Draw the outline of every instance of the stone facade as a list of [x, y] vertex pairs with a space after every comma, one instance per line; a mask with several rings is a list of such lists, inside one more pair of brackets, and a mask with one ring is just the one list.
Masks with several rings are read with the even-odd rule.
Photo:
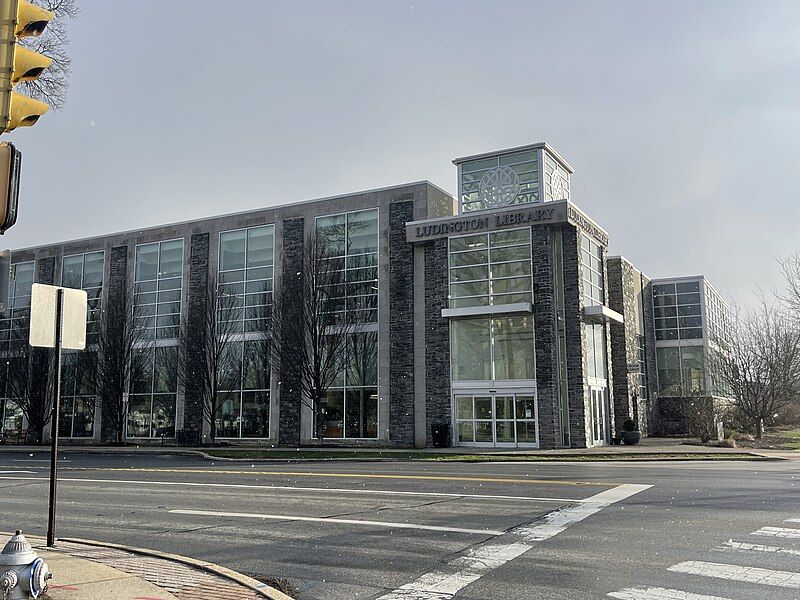
[[389, 314], [390, 328], [389, 353], [389, 395], [391, 399], [389, 410], [389, 441], [391, 445], [414, 446], [414, 247], [405, 241], [405, 223], [413, 220], [414, 206], [413, 200], [394, 201], [390, 206], [388, 239], [389, 249]]
[[[281, 276], [281, 302], [285, 304], [295, 302], [302, 303], [304, 258], [304, 218], [296, 218], [283, 221], [283, 243], [282, 247], [283, 265]], [[292, 369], [285, 368], [286, 362], [282, 356], [280, 371], [278, 440], [280, 445], [296, 446], [300, 444], [302, 398], [301, 383]], [[281, 348], [286, 348], [297, 341], [281, 337]]]
[[[188, 339], [196, 340], [196, 342], [180, 350], [186, 354], [185, 363], [189, 367], [193, 366], [201, 372], [208, 368], [205, 358], [206, 339], [208, 334], [208, 308], [211, 286], [215, 284], [209, 280], [209, 251], [210, 237], [208, 233], [196, 233], [191, 235], [190, 242], [189, 273], [187, 305], [186, 334]], [[203, 404], [206, 392], [201, 377], [184, 377], [184, 414], [183, 425], [184, 435], [187, 440], [200, 440], [204, 425]]]
[[450, 347], [449, 320], [441, 315], [441, 311], [448, 306], [448, 267], [449, 263], [447, 239], [440, 239], [431, 242], [425, 246], [425, 318], [426, 424], [426, 445], [432, 445], [432, 425], [451, 425], [452, 417], [450, 390]]

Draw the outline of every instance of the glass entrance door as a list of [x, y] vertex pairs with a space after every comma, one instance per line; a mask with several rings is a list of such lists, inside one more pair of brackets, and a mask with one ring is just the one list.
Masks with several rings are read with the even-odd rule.
[[607, 388], [590, 386], [591, 407], [592, 445], [601, 445], [607, 443]]
[[538, 444], [536, 416], [536, 400], [534, 395], [527, 391], [523, 392], [483, 393], [485, 394], [459, 393], [454, 396], [456, 420], [456, 432], [455, 441], [457, 445], [500, 447], [534, 446]]

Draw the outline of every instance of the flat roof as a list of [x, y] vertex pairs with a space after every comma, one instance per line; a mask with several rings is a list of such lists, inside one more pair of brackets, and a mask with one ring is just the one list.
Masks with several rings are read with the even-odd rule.
[[467, 162], [480, 159], [503, 155], [510, 154], [527, 150], [533, 150], [544, 149], [560, 162], [571, 174], [574, 173], [574, 169], [554, 148], [545, 142], [537, 142], [539, 143], [530, 144], [488, 152], [481, 153], [453, 159], [453, 164], [458, 165]]

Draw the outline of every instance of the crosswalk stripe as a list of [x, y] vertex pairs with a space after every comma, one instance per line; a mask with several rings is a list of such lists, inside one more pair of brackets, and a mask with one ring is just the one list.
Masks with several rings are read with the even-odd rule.
[[748, 551], [800, 556], [800, 550], [757, 544], [753, 544], [729, 540], [717, 548], [717, 550], [733, 550], [749, 552]]
[[669, 571], [750, 583], [797, 589], [800, 589], [800, 573], [773, 570], [735, 565], [696, 561], [687, 561], [669, 567]]
[[800, 523], [800, 518], [789, 518], [784, 521], [784, 522], [795, 523]]
[[752, 535], [756, 535], [794, 539], [800, 539], [800, 529], [791, 528], [773, 527], [763, 527], [756, 531], [752, 532]]
[[607, 594], [610, 597], [622, 600], [729, 600], [729, 599], [716, 596], [703, 595], [671, 589], [660, 588], [656, 587], [650, 587], [646, 588], [628, 588]]

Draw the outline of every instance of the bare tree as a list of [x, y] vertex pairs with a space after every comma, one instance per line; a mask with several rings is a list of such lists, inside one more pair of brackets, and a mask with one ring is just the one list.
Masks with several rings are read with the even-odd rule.
[[793, 314], [796, 319], [800, 320], [800, 252], [797, 252], [780, 261], [781, 269], [786, 283], [786, 287], [783, 294], [781, 295], [781, 299], [785, 305]]
[[769, 302], [763, 300], [756, 310], [745, 312], [735, 312], [731, 327], [728, 351], [714, 353], [707, 359], [713, 380], [725, 388], [739, 412], [747, 418], [755, 429], [757, 438], [762, 438], [764, 421], [768, 421], [776, 412], [800, 397], [800, 328], [787, 310], [779, 302]]
[[[199, 321], [191, 328], [188, 323], [182, 327], [181, 346], [178, 371], [180, 380], [185, 388], [189, 384], [194, 393], [198, 394], [202, 407], [203, 419], [209, 425], [211, 445], [215, 442], [217, 435], [217, 422], [223, 407], [242, 386], [243, 366], [243, 355], [242, 314], [244, 310], [244, 298], [240, 295], [226, 293], [214, 279], [210, 279], [207, 287], [203, 312]], [[257, 341], [264, 342], [256, 334]]]
[[23, 44], [35, 52], [45, 55], [53, 60], [52, 65], [46, 69], [37, 80], [19, 83], [19, 91], [28, 96], [45, 102], [55, 110], [60, 110], [65, 104], [69, 76], [71, 72], [71, 59], [67, 51], [68, 40], [67, 29], [67, 22], [77, 16], [79, 12], [76, 0], [32, 0], [38, 5], [54, 13], [54, 18], [48, 25], [42, 35], [23, 39]]
[[131, 295], [122, 291], [112, 298], [109, 294], [109, 301], [102, 311], [102, 318], [98, 335], [96, 368], [97, 382], [97, 393], [101, 403], [103, 421], [110, 424], [117, 444], [123, 443], [127, 413], [125, 402], [129, 382], [141, 379], [147, 365], [143, 350], [149, 349], [153, 344], [147, 330], [135, 327], [133, 317], [135, 312]]
[[28, 423], [29, 443], [40, 444], [44, 442], [44, 432], [52, 417], [52, 350], [44, 348], [33, 348], [28, 344], [29, 316], [16, 318], [11, 332], [12, 338], [8, 348], [4, 353], [6, 385], [6, 397], [22, 411]]
[[305, 243], [301, 271], [288, 281], [283, 281], [281, 294], [276, 298], [272, 319], [270, 347], [275, 365], [282, 364], [282, 372], [289, 374], [290, 380], [298, 382], [302, 403], [310, 408], [314, 416], [316, 438], [321, 445], [324, 441], [325, 423], [325, 401], [328, 390], [341, 376], [344, 365], [348, 336], [358, 325], [347, 321], [345, 309], [345, 273], [343, 261], [324, 243], [313, 238]]

